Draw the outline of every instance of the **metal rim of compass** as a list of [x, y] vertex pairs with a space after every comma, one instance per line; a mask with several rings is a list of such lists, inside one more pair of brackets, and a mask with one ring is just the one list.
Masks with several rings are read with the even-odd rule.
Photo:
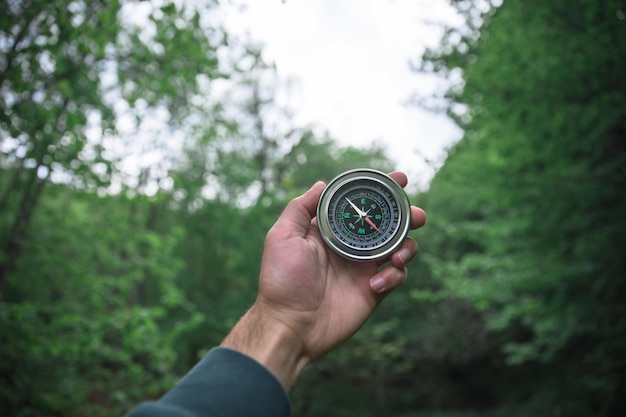
[[[317, 222], [320, 233], [326, 244], [334, 251], [345, 258], [362, 262], [382, 260], [392, 254], [402, 243], [410, 228], [410, 202], [402, 187], [389, 176], [377, 170], [366, 168], [360, 168], [347, 171], [339, 175], [330, 181], [320, 196], [317, 209]], [[398, 211], [398, 217], [392, 230], [384, 230], [391, 235], [385, 242], [372, 248], [360, 248], [346, 243], [339, 239], [333, 230], [330, 223], [333, 216], [329, 215], [331, 204], [335, 197], [344, 187], [352, 182], [366, 180], [383, 186], [396, 203], [395, 208], [389, 208]]]

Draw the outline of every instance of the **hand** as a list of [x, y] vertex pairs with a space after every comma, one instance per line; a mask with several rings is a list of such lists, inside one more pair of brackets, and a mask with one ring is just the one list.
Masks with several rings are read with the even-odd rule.
[[[222, 344], [252, 356], [268, 368], [289, 389], [305, 365], [345, 341], [357, 331], [389, 292], [403, 283], [407, 274], [406, 265], [417, 253], [417, 245], [413, 239], [406, 238], [399, 249], [385, 261], [364, 263], [347, 260], [332, 252], [324, 243], [318, 231], [315, 215], [317, 204], [325, 185], [319, 181], [303, 195], [291, 201], [267, 235], [261, 267], [258, 296], [255, 303]], [[426, 219], [425, 211], [411, 206], [411, 229], [424, 226]], [[406, 175], [397, 172], [389, 175], [403, 187], [408, 183]]]

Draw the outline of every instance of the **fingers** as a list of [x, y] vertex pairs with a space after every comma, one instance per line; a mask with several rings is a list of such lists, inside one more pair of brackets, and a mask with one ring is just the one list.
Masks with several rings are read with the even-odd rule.
[[426, 214], [424, 210], [418, 207], [412, 206], [411, 207], [411, 224], [410, 228], [413, 230], [421, 227], [425, 225], [426, 223]]
[[406, 174], [405, 173], [396, 171], [389, 174], [389, 176], [397, 182], [400, 186], [404, 188], [408, 183], [408, 178]]
[[[423, 226], [426, 222], [426, 214], [423, 209], [411, 205], [411, 229], [416, 229]], [[406, 174], [402, 172], [397, 171], [389, 174], [389, 176], [397, 182], [400, 186], [404, 188], [408, 183], [408, 178]]]
[[397, 268], [392, 265], [390, 265], [378, 272], [375, 276], [370, 279], [370, 287], [374, 293], [382, 294], [389, 292], [399, 286], [405, 281], [407, 274], [407, 268]]
[[403, 242], [399, 249], [392, 254], [390, 260], [392, 265], [398, 268], [404, 268], [408, 264], [410, 260], [414, 258], [417, 253], [418, 247], [417, 243], [411, 238], [406, 238]]
[[418, 247], [416, 242], [411, 238], [406, 238], [399, 249], [391, 255], [389, 264], [378, 272], [375, 276], [370, 279], [370, 288], [377, 293], [385, 293], [394, 289], [403, 283], [406, 278], [407, 274], [406, 266], [410, 260], [414, 258], [417, 253]]

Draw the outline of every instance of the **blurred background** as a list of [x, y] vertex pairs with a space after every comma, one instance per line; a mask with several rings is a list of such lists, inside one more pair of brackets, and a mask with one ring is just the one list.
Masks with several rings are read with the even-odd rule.
[[287, 202], [313, 184], [351, 168], [402, 169], [410, 175], [410, 201], [428, 211], [428, 225], [412, 234], [421, 247], [405, 285], [390, 297], [352, 340], [306, 369], [291, 394], [294, 416], [385, 416], [410, 417], [511, 416], [626, 416], [626, 2], [622, 0], [495, 0], [324, 2], [313, 14], [310, 3], [267, 1], [267, 7], [227, 0], [48, 0], [3, 0], [0, 7], [0, 416], [119, 416], [142, 400], [158, 398], [223, 337], [254, 300], [264, 236]]

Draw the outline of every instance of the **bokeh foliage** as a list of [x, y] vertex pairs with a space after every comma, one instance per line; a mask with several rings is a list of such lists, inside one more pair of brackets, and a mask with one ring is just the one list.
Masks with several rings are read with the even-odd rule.
[[[222, 6], [216, 2], [53, 1], [3, 1], [0, 12], [0, 410], [1, 416], [120, 415], [141, 400], [157, 398], [219, 341], [253, 301], [264, 236], [286, 203], [319, 179], [327, 180], [349, 168], [367, 166], [387, 171], [395, 168], [381, 147], [362, 149], [342, 147], [314, 126], [293, 126], [289, 112], [275, 103], [272, 65], [263, 60], [261, 46], [235, 38], [210, 18]], [[468, 0], [451, 2], [466, 24], [448, 28], [439, 46], [422, 54], [420, 70], [449, 79], [449, 88], [438, 97], [424, 97], [423, 104], [448, 113], [465, 132], [427, 190], [409, 197], [429, 212], [428, 226], [412, 234], [422, 248], [405, 285], [391, 296], [353, 339], [307, 369], [292, 392], [294, 415], [313, 416], [615, 416], [626, 413], [625, 219], [626, 53], [626, 5], [620, 0], [505, 1], [503, 5]], [[155, 120], [165, 120], [146, 137], [136, 134]], [[127, 159], [134, 151], [149, 161]]]

